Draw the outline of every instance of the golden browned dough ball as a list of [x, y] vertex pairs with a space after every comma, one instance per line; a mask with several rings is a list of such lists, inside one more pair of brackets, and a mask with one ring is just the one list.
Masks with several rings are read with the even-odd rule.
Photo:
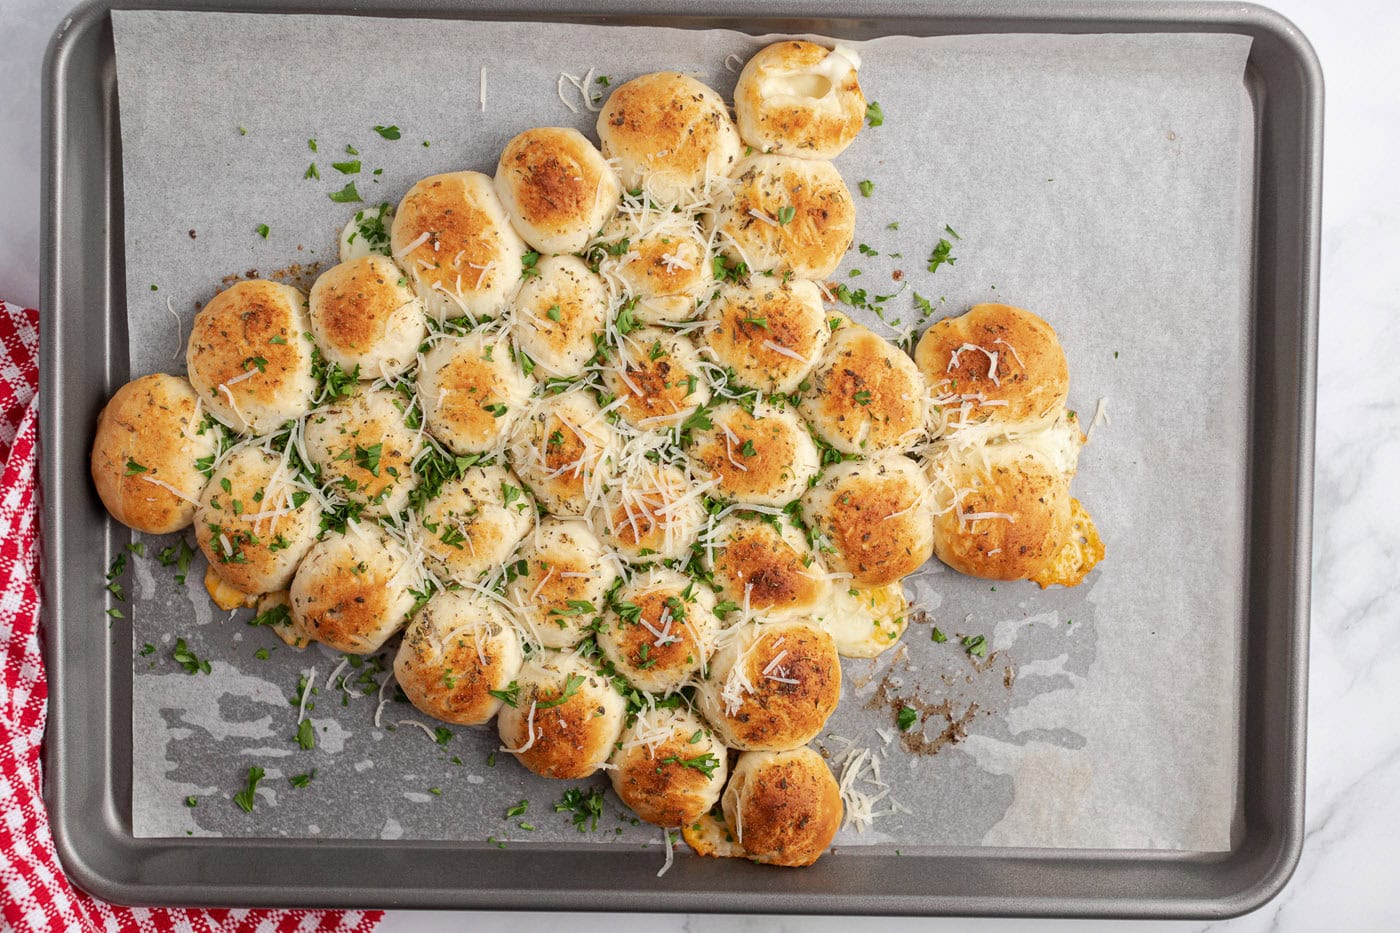
[[500, 709], [497, 721], [499, 734], [505, 750], [511, 752], [523, 766], [540, 776], [561, 779], [577, 779], [589, 776], [606, 764], [625, 725], [627, 703], [606, 678], [575, 654], [548, 650], [535, 653], [523, 666], [517, 678], [512, 700]]
[[1009, 305], [979, 304], [960, 316], [936, 322], [925, 331], [916, 348], [915, 358], [941, 416], [935, 426], [936, 435], [973, 424], [983, 424], [994, 430], [1055, 418], [1066, 403], [1069, 387], [1068, 364], [1062, 347], [1051, 325], [1032, 313]]
[[856, 212], [849, 189], [836, 169], [828, 162], [777, 155], [758, 155], [736, 165], [732, 184], [712, 216], [718, 247], [732, 262], [744, 262], [752, 273], [790, 274], [799, 279], [821, 279], [834, 272], [853, 239]]
[[803, 421], [794, 411], [758, 401], [751, 412], [736, 403], [726, 403], [710, 410], [710, 428], [693, 430], [687, 454], [698, 477], [705, 480], [713, 479], [719, 482], [709, 493], [713, 497], [749, 504], [783, 506], [800, 497], [820, 468], [820, 455]]
[[605, 385], [610, 393], [626, 400], [617, 410], [619, 415], [635, 428], [659, 430], [678, 425], [710, 399], [710, 388], [701, 371], [701, 361], [695, 344], [689, 337], [664, 328], [648, 326], [639, 328], [624, 337], [624, 345], [603, 375]]
[[770, 622], [744, 622], [726, 631], [696, 694], [700, 710], [727, 746], [748, 750], [780, 750], [800, 747], [818, 735], [839, 702], [842, 675], [840, 660], [831, 636], [812, 622], [801, 620]]
[[718, 802], [728, 774], [727, 750], [702, 720], [687, 708], [649, 709], [639, 713], [634, 724], [625, 729], [611, 758], [610, 781], [619, 798], [643, 820], [662, 827], [674, 827], [695, 821]]
[[584, 521], [546, 518], [541, 520], [534, 534], [526, 538], [515, 558], [526, 569], [507, 585], [506, 596], [516, 608], [516, 618], [533, 640], [549, 648], [572, 648], [590, 633], [590, 624], [603, 613], [606, 595], [617, 576], [617, 565]]
[[312, 412], [306, 419], [304, 430], [305, 449], [319, 473], [321, 483], [346, 500], [364, 505], [367, 515], [396, 514], [404, 508], [419, 479], [411, 465], [423, 446], [419, 433], [405, 426], [403, 410], [409, 403], [397, 393], [362, 383], [348, 394]]
[[615, 551], [621, 559], [630, 563], [646, 563], [675, 559], [686, 556], [705, 524], [707, 514], [694, 482], [679, 467], [642, 460], [628, 474], [615, 478], [604, 495], [601, 518], [600, 539]]
[[557, 516], [582, 516], [600, 497], [621, 442], [617, 429], [607, 420], [590, 391], [578, 387], [556, 395], [548, 391], [532, 399], [530, 407], [518, 421], [510, 442], [509, 459], [517, 473], [548, 512]]
[[391, 235], [392, 255], [405, 272], [416, 292], [423, 299], [427, 313], [440, 320], [464, 316], [475, 319], [499, 315], [519, 282], [526, 245], [509, 221], [489, 176], [475, 172], [457, 172], [428, 177], [416, 183], [404, 196], [393, 218]]
[[505, 335], [475, 331], [464, 335], [441, 337], [423, 356], [417, 376], [418, 397], [428, 431], [454, 453], [461, 455], [491, 452], [503, 447], [513, 426], [527, 405], [535, 382], [520, 369]]
[[599, 114], [596, 129], [605, 156], [615, 161], [627, 190], [640, 188], [652, 199], [665, 204], [687, 204], [702, 197], [711, 184], [725, 176], [739, 157], [742, 145], [723, 99], [716, 92], [692, 77], [675, 72], [659, 72], [640, 76], [614, 88]]
[[621, 213], [605, 228], [589, 256], [597, 262], [599, 273], [612, 283], [619, 293], [636, 301], [630, 312], [638, 322], [655, 324], [676, 323], [692, 319], [714, 290], [714, 269], [706, 236], [691, 214], [634, 210]]
[[803, 392], [799, 408], [818, 436], [842, 453], [870, 455], [889, 450], [909, 449], [922, 438], [928, 406], [924, 380], [914, 362], [895, 345], [860, 325], [845, 320], [836, 329], [807, 381], [810, 388]]
[[[1055, 452], [1049, 441], [1036, 445], [1012, 442], [977, 448], [962, 454], [954, 453], [933, 463], [934, 513], [934, 551], [940, 560], [961, 573], [988, 579], [1009, 580], [1034, 577], [1052, 562], [1071, 534], [1072, 506], [1068, 488], [1074, 471], [1064, 472], [1061, 461], [1069, 454]], [[1064, 430], [1061, 448], [1077, 450], [1077, 429]]]
[[257, 446], [243, 446], [230, 452], [215, 471], [204, 490], [195, 517], [196, 538], [212, 572], [232, 589], [247, 594], [259, 594], [286, 589], [304, 555], [312, 546], [321, 527], [318, 500], [298, 483], [295, 469], [285, 457]]
[[344, 532], [332, 532], [316, 543], [299, 566], [290, 588], [291, 607], [298, 626], [307, 636], [343, 653], [363, 655], [375, 652], [404, 625], [416, 599], [413, 591], [422, 585], [406, 549], [375, 522], [348, 521]]
[[710, 326], [702, 332], [704, 342], [720, 366], [733, 369], [738, 383], [771, 394], [789, 394], [799, 390], [832, 335], [819, 288], [811, 281], [778, 279], [759, 276], [744, 284], [727, 284], [706, 307], [705, 317]]
[[323, 356], [347, 373], [356, 372], [361, 379], [397, 376], [415, 363], [417, 350], [427, 333], [423, 303], [411, 289], [406, 276], [390, 258], [373, 253], [332, 267], [316, 279], [309, 296], [309, 317], [311, 332]]
[[121, 523], [144, 533], [163, 534], [181, 530], [193, 521], [198, 500], [209, 480], [202, 467], [209, 467], [218, 452], [220, 429], [200, 416], [198, 396], [185, 378], [163, 374], [152, 374], [132, 381], [119, 388], [99, 414], [90, 460], [91, 474], [101, 500], [111, 515]]
[[932, 555], [932, 490], [921, 469], [913, 460], [899, 453], [886, 453], [866, 459], [841, 462], [825, 468], [815, 486], [805, 492], [802, 499], [802, 515], [815, 534], [827, 565], [835, 572], [851, 573], [855, 585], [876, 586], [895, 582], [917, 570]]
[[844, 819], [844, 807], [838, 783], [821, 756], [807, 747], [777, 752], [748, 751], [740, 755], [721, 801], [726, 821], [749, 858], [760, 863], [791, 867], [811, 866], [827, 849]]
[[675, 571], [660, 566], [634, 578], [614, 593], [597, 636], [597, 644], [619, 673], [639, 689], [664, 695], [678, 689], [701, 669], [714, 650], [714, 639], [720, 624], [714, 615], [715, 600], [710, 590]]
[[809, 614], [822, 605], [829, 595], [831, 585], [829, 575], [807, 542], [804, 534], [781, 517], [777, 519], [779, 527], [758, 517], [737, 513], [725, 518], [701, 539], [705, 545], [704, 561], [724, 602], [759, 613], [770, 620]]
[[481, 725], [494, 717], [503, 703], [492, 691], [503, 692], [519, 674], [523, 661], [520, 636], [495, 604], [483, 596], [465, 591], [435, 593], [408, 624], [394, 662], [394, 678], [415, 707], [428, 716], [461, 725]]
[[908, 626], [910, 606], [901, 581], [877, 586], [833, 585], [829, 601], [812, 615], [813, 622], [831, 635], [837, 651], [844, 658], [873, 658], [896, 645]]
[[585, 366], [597, 351], [594, 338], [603, 331], [608, 305], [607, 289], [602, 279], [576, 256], [551, 256], [540, 260], [536, 266], [537, 274], [523, 283], [513, 302], [514, 314], [512, 334], [517, 348], [534, 364], [536, 374], [541, 377], [574, 378], [582, 375]]
[[838, 46], [833, 49], [802, 40], [789, 40], [769, 45], [753, 56], [742, 70], [735, 91], [735, 116], [742, 139], [755, 150], [807, 158], [830, 159], [838, 155], [859, 135], [866, 113], [866, 102], [857, 77], [860, 59], [852, 50]]
[[424, 503], [416, 535], [426, 563], [441, 578], [461, 583], [474, 583], [487, 573], [500, 567], [534, 525], [536, 514], [534, 500], [514, 473], [499, 464], [469, 468], [460, 478], [448, 479], [434, 496]]
[[510, 140], [500, 155], [495, 178], [496, 190], [517, 231], [533, 249], [550, 254], [579, 252], [614, 213], [622, 190], [614, 169], [582, 134], [571, 128], [543, 127], [526, 130]]
[[310, 410], [316, 386], [313, 370], [312, 343], [303, 336], [310, 332], [305, 297], [293, 287], [262, 280], [239, 281], [215, 296], [195, 315], [187, 347], [187, 363], [190, 381], [206, 408], [220, 420], [242, 434], [266, 434]]

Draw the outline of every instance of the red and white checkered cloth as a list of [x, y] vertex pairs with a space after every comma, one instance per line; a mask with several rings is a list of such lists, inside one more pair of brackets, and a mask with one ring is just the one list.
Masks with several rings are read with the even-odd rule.
[[0, 693], [0, 930], [35, 931], [272, 931], [372, 931], [382, 916], [378, 911], [208, 910], [128, 908], [101, 901], [74, 887], [60, 869], [41, 794], [41, 749], [46, 717], [47, 682], [39, 641], [37, 433], [37, 312], [0, 302], [0, 525], [0, 650], [3, 654], [3, 689]]

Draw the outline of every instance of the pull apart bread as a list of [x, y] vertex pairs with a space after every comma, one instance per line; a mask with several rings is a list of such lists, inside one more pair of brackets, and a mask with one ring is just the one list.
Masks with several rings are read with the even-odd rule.
[[932, 438], [925, 466], [934, 494], [934, 554], [955, 570], [976, 577], [1001, 580], [1029, 579], [1041, 585], [1078, 585], [1104, 554], [1104, 547], [1087, 510], [1069, 494], [1084, 437], [1075, 414], [1066, 409], [1069, 379], [1065, 354], [1050, 324], [1028, 311], [1003, 304], [981, 304], [961, 316], [936, 323], [924, 332], [914, 356], [933, 394]]
[[647, 822], [677, 828], [696, 852], [789, 867], [814, 863], [847, 817], [872, 804], [807, 744], [821, 735], [841, 696], [843, 657], [872, 658], [896, 645], [909, 623], [904, 581], [932, 556], [975, 577], [1077, 585], [1104, 553], [1090, 517], [1068, 491], [1084, 436], [1066, 404], [1069, 370], [1053, 329], [1029, 311], [990, 303], [928, 328], [913, 355], [835, 309], [825, 284], [853, 242], [857, 203], [832, 160], [856, 139], [866, 112], [855, 52], [793, 39], [760, 50], [739, 76], [732, 120], [721, 96], [692, 77], [669, 71], [639, 76], [612, 89], [595, 124], [600, 147], [573, 128], [528, 128], [508, 141], [492, 176], [460, 169], [418, 180], [397, 205], [360, 210], [341, 232], [339, 261], [305, 294], [274, 281], [240, 281], [212, 298], [195, 318], [187, 350], [188, 378], [150, 374], [119, 389], [99, 417], [90, 468], [102, 502], [117, 520], [149, 534], [195, 529], [211, 596], [223, 609], [256, 605], [259, 621], [296, 649], [316, 641], [350, 656], [394, 649], [393, 677], [421, 713], [465, 728], [493, 725], [504, 751], [537, 776], [576, 780], [605, 770], [618, 797]]

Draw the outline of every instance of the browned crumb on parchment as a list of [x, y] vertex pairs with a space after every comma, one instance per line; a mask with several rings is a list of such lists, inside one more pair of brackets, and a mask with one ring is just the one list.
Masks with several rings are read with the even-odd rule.
[[887, 675], [877, 685], [874, 695], [867, 704], [868, 708], [884, 708], [889, 711], [892, 721], [897, 727], [899, 710], [906, 707], [916, 710], [920, 716], [915, 725], [900, 733], [900, 742], [905, 751], [918, 755], [933, 755], [945, 746], [958, 743], [966, 738], [968, 725], [980, 710], [979, 705], [974, 700], [961, 712], [956, 711], [951, 699], [945, 699], [935, 704], [916, 695], [906, 696], [896, 695]]
[[[262, 278], [293, 286], [307, 294], [324, 267], [324, 262], [316, 261], [308, 263], [294, 263], [261, 276]], [[241, 280], [251, 280], [260, 278], [259, 269], [251, 268], [242, 273], [231, 273], [221, 278], [221, 284], [225, 288]]]

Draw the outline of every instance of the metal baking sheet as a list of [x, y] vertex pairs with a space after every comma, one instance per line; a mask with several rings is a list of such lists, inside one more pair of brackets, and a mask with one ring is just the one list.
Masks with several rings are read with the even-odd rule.
[[[130, 710], [129, 645], [95, 643], [107, 687], [116, 692], [103, 739], [109, 769], [100, 779], [80, 825], [92, 825], [103, 813], [113, 832], [96, 854], [128, 853], [111, 863], [118, 874], [78, 873], [89, 884], [125, 886], [129, 899], [293, 903], [403, 903], [486, 906], [566, 903], [571, 886], [604, 865], [622, 881], [606, 905], [702, 909], [707, 903], [811, 911], [1125, 913], [1158, 912], [1166, 903], [1175, 914], [1234, 912], [1265, 896], [1284, 879], [1292, 863], [1301, 816], [1299, 773], [1273, 773], [1271, 786], [1257, 774], [1300, 751], [1301, 719], [1293, 705], [1291, 722], [1270, 722], [1256, 705], [1257, 695], [1277, 676], [1301, 685], [1301, 657], [1288, 658], [1305, 618], [1305, 577], [1290, 580], [1297, 602], [1268, 603], [1291, 593], [1271, 576], [1296, 559], [1306, 541], [1307, 478], [1310, 465], [1312, 278], [1286, 284], [1275, 276], [1311, 271], [1315, 225], [1315, 148], [1277, 155], [1281, 141], [1271, 137], [1283, 115], [1314, 131], [1317, 84], [1309, 79], [1307, 47], [1278, 20], [1255, 9], [1230, 22], [1214, 8], [1177, 7], [1133, 11], [1140, 20], [1023, 21], [1006, 14], [975, 22], [930, 15], [911, 17], [896, 10], [856, 23], [810, 15], [781, 20], [735, 20], [724, 15], [704, 16], [685, 6], [692, 15], [683, 26], [740, 28], [752, 33], [809, 31], [855, 39], [887, 34], [931, 35], [952, 33], [1078, 31], [1222, 31], [1253, 37], [1250, 77], [1259, 128], [1255, 177], [1259, 187], [1253, 317], [1234, 338], [1254, 345], [1249, 384], [1253, 426], [1249, 495], [1238, 505], [1249, 547], [1236, 558], [1250, 576], [1240, 597], [1247, 620], [1243, 649], [1246, 657], [1240, 728], [1244, 752], [1240, 768], [1242, 792], [1233, 847], [1222, 853], [1000, 849], [954, 845], [894, 853], [887, 848], [843, 847], [812, 870], [780, 877], [746, 865], [688, 861], [684, 877], [672, 875], [663, 888], [653, 883], [657, 852], [612, 846], [605, 854], [576, 846], [566, 851], [519, 848], [500, 853], [480, 843], [435, 844], [405, 840], [371, 845], [381, 867], [386, 863], [403, 865], [405, 885], [392, 896], [379, 883], [330, 888], [329, 876], [343, 877], [341, 857], [356, 862], [357, 843], [311, 843], [317, 865], [336, 864], [336, 870], [304, 873], [294, 890], [284, 882], [296, 874], [283, 860], [309, 854], [304, 841], [136, 840], [130, 806], [130, 720], [121, 723], [117, 709]], [[92, 322], [93, 307], [107, 306], [102, 359], [83, 368], [82, 386], [50, 382], [70, 391], [68, 438], [83, 463], [90, 416], [110, 388], [125, 379], [126, 322], [121, 236], [106, 241], [93, 229], [102, 248], [90, 254], [112, 259], [87, 285], [98, 290], [76, 293]], [[65, 519], [84, 512], [91, 529], [71, 538], [70, 550], [61, 550], [62, 531], [47, 540], [48, 582], [103, 564], [98, 542], [118, 548], [125, 538], [106, 529], [78, 472]], [[86, 105], [96, 111], [113, 106], [111, 74], [89, 72], [87, 90], [54, 97], [50, 119], [76, 119]], [[99, 182], [115, 219], [121, 218], [120, 171], [111, 162], [99, 167], [101, 179], [56, 171], [50, 160], [51, 196], [78, 181]], [[62, 830], [62, 799], [74, 801], [72, 776], [63, 770], [65, 742], [51, 743], [60, 795], [55, 817], [60, 843], [71, 863], [77, 854]], [[1269, 226], [1280, 204], [1264, 196], [1270, 183], [1291, 182], [1302, 221], [1291, 228]], [[49, 278], [46, 353], [55, 347], [54, 330], [63, 327], [60, 296], [71, 277], [71, 251], [63, 280]], [[110, 70], [111, 51], [104, 12], [96, 9], [86, 20], [91, 52]], [[197, 877], [187, 875], [188, 862], [209, 851], [260, 855], [255, 859], [236, 859], [242, 870], [220, 874], [217, 855]], [[72, 48], [79, 33], [71, 25], [51, 54], [53, 89], [61, 89], [77, 65], [61, 63], [65, 46]], [[489, 883], [465, 888], [425, 883], [445, 861]], [[72, 594], [75, 619], [100, 618], [100, 609], [75, 597], [95, 590], [90, 581], [61, 589]], [[518, 879], [546, 869], [560, 889], [531, 892], [521, 888]], [[64, 611], [50, 587], [51, 648], [64, 637]], [[62, 736], [63, 711], [74, 698], [56, 688], [64, 675], [56, 670], [55, 735]], [[137, 851], [153, 860], [135, 888], [127, 869]], [[1280, 487], [1279, 462], [1297, 463], [1291, 500]], [[45, 466], [47, 505], [52, 509], [60, 471], [50, 459]], [[109, 159], [119, 153], [114, 110], [105, 113]], [[1283, 653], [1262, 668], [1256, 660], [1262, 645]], [[1294, 248], [1293, 268], [1271, 263]], [[1270, 744], [1261, 747], [1260, 723], [1284, 730], [1265, 734]], [[1297, 806], [1271, 812], [1289, 791]], [[45, 380], [55, 379], [56, 354], [46, 361]], [[255, 876], [271, 863], [279, 866], [263, 883]], [[1123, 897], [1126, 885], [1135, 885], [1140, 901]], [[1301, 81], [1280, 99], [1279, 83]], [[91, 684], [94, 666], [75, 670]], [[781, 893], [777, 904], [762, 893], [774, 887]], [[63, 652], [61, 669], [72, 670], [69, 651]], [[478, 7], [471, 15], [490, 18], [494, 11]], [[1003, 882], [986, 889], [988, 871]], [[563, 20], [589, 19], [554, 10]], [[90, 738], [77, 740], [88, 750], [98, 746]], [[1302, 423], [1267, 421], [1291, 415]], [[1253, 467], [1262, 461], [1271, 467], [1266, 475]], [[638, 22], [648, 17], [629, 17], [608, 22]], [[51, 389], [48, 404], [64, 404]], [[574, 867], [568, 871], [554, 861], [561, 858]], [[64, 344], [65, 359], [77, 351]]]

